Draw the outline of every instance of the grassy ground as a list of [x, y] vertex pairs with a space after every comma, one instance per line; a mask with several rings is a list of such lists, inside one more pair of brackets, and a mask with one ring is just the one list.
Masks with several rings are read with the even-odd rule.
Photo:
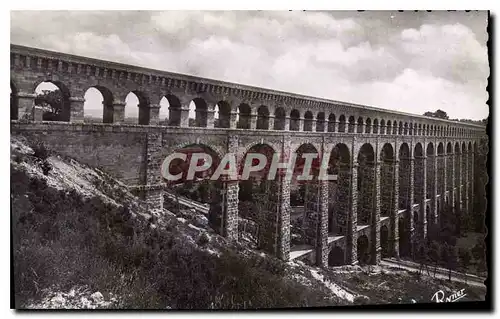
[[447, 295], [464, 288], [467, 295], [460, 301], [479, 301], [484, 300], [486, 292], [486, 288], [479, 288], [460, 283], [450, 282], [426, 276], [421, 276], [405, 271], [389, 270], [385, 270], [380, 267], [374, 267], [373, 272], [366, 271], [347, 273], [340, 273], [332, 271], [328, 271], [327, 277], [336, 282], [342, 283], [343, 286], [361, 295], [367, 296], [370, 304], [384, 304], [411, 303], [414, 301], [418, 303], [429, 303], [434, 293], [442, 289]]

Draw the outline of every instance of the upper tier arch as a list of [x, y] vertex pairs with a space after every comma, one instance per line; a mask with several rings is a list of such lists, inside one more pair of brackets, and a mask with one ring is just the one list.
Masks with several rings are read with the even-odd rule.
[[[330, 118], [339, 121], [343, 114], [347, 120], [352, 117], [357, 120], [352, 125], [367, 126], [345, 131], [354, 134], [395, 134], [382, 127], [376, 127], [374, 119], [384, 119], [386, 123], [398, 124], [398, 130], [404, 135], [420, 135], [416, 127], [451, 127], [451, 131], [434, 129], [429, 132], [422, 132], [421, 135], [436, 136], [453, 136], [453, 132], [460, 132], [458, 137], [469, 137], [475, 134], [484, 134], [485, 126], [446, 120], [339, 101], [325, 99], [268, 89], [146, 68], [34, 48], [11, 44], [11, 83], [16, 89], [15, 99], [29, 98], [32, 93], [33, 84], [40, 80], [57, 81], [68, 87], [74, 104], [82, 103], [85, 90], [89, 87], [100, 86], [108, 88], [114, 96], [113, 104], [115, 112], [122, 108], [126, 94], [131, 91], [145, 92], [150, 101], [148, 120], [146, 124], [158, 125], [158, 112], [160, 101], [165, 95], [173, 95], [179, 97], [181, 118], [180, 125], [189, 124], [182, 117], [191, 100], [196, 97], [207, 101], [206, 116], [207, 127], [213, 127], [214, 106], [221, 100], [227, 101], [234, 108], [242, 103], [249, 104], [252, 116], [256, 115], [259, 107], [263, 104], [269, 108], [269, 117], [268, 130], [274, 130], [274, 116], [276, 108], [283, 107], [287, 116], [294, 109], [298, 110], [302, 120], [307, 111], [312, 113], [312, 132], [333, 133], [326, 127], [335, 128], [335, 133], [339, 133], [339, 123], [332, 124], [328, 122]], [[70, 121], [84, 119], [80, 107], [71, 113]], [[29, 103], [19, 103], [18, 117], [29, 111]], [[230, 113], [230, 123], [236, 123], [238, 117]], [[286, 124], [280, 126], [289, 131], [289, 119], [285, 117]], [[120, 114], [114, 114], [113, 121], [120, 120]], [[404, 123], [401, 130], [398, 123]], [[318, 116], [320, 122], [317, 126]], [[303, 130], [304, 124], [299, 129]]]

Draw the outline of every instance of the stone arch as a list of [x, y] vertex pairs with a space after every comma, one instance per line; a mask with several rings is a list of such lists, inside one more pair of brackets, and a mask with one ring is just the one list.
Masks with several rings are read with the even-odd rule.
[[357, 238], [357, 253], [358, 261], [360, 265], [365, 265], [370, 263], [370, 250], [369, 241], [367, 236], [363, 234]]
[[328, 258], [328, 266], [334, 267], [337, 266], [345, 265], [345, 253], [343, 249], [339, 246], [335, 245], [330, 251]]
[[257, 110], [257, 119], [256, 128], [262, 130], [269, 130], [269, 116], [270, 114], [269, 109], [266, 105], [261, 105]]
[[251, 108], [248, 104], [244, 103], [242, 103], [238, 106], [237, 111], [238, 118], [237, 121], [237, 128], [242, 129], [250, 129], [251, 127]]
[[370, 134], [372, 130], [371, 118], [367, 118], [365, 124], [365, 133], [366, 133]]
[[398, 133], [396, 134], [402, 135], [404, 134], [403, 127], [403, 122], [401, 121], [399, 121], [398, 128]]
[[423, 148], [421, 143], [419, 142], [418, 141], [415, 145], [414, 150], [415, 157], [422, 157], [423, 155]]
[[203, 99], [199, 97], [195, 97], [191, 102], [190, 105], [190, 112], [194, 111], [195, 114], [194, 121], [190, 120], [189, 122], [189, 126], [192, 127], [207, 127], [208, 123], [208, 115], [207, 117], [208, 110], [208, 106], [207, 102]]
[[386, 134], [390, 134], [394, 133], [392, 131], [392, 124], [390, 120], [387, 121]]
[[164, 98], [167, 100], [168, 104], [168, 126], [180, 126], [181, 124], [181, 113], [182, 115], [181, 104], [180, 99], [176, 96], [174, 94], [168, 93], [163, 96], [162, 99]]
[[358, 167], [357, 186], [358, 194], [357, 217], [358, 225], [369, 225], [371, 220], [371, 216], [373, 212], [374, 186], [374, 164], [375, 158], [374, 149], [372, 145], [368, 143], [364, 143], [360, 149], [357, 157]]
[[417, 211], [413, 211], [412, 218], [413, 216], [413, 223], [414, 227], [417, 231], [417, 233], [420, 229], [420, 227], [419, 222], [420, 224], [418, 213]]
[[411, 156], [410, 148], [406, 142], [402, 142], [399, 149], [399, 160], [405, 159], [409, 159]]
[[364, 132], [364, 127], [363, 127], [364, 125], [363, 118], [360, 116], [357, 121], [357, 128], [356, 133], [360, 134]]
[[409, 126], [408, 122], [405, 122], [404, 125], [404, 129], [403, 134], [405, 135], [409, 135]]
[[214, 120], [214, 127], [219, 128], [229, 128], [230, 126], [231, 110], [231, 106], [228, 101], [220, 100], [216, 105], [214, 109], [215, 109]]
[[[180, 194], [194, 200], [205, 204], [209, 204], [208, 221], [209, 225], [219, 234], [224, 234], [224, 207], [222, 180], [212, 180], [211, 178], [219, 165], [223, 154], [215, 147], [207, 143], [197, 141], [193, 143], [185, 142], [173, 149], [176, 152], [186, 154], [186, 160], [174, 159], [170, 164], [169, 169], [171, 174], [177, 174], [182, 173], [182, 179], [173, 183], [180, 184], [184, 184], [184, 186], [180, 186], [178, 190]], [[209, 154], [212, 162], [206, 170], [195, 172], [194, 179], [187, 178], [190, 170], [189, 168], [195, 153]], [[197, 165], [209, 165], [204, 159], [198, 159]]]
[[410, 191], [411, 193], [410, 184], [410, 179], [411, 175], [410, 166], [410, 160], [411, 156], [410, 149], [407, 143], [402, 143], [399, 149], [399, 159], [400, 163], [399, 168], [399, 188], [398, 209], [406, 209], [410, 207]]
[[434, 146], [432, 142], [429, 142], [428, 146], [427, 144], [426, 155], [429, 156], [433, 156], [435, 155]]
[[199, 140], [198, 141], [194, 140], [189, 140], [191, 141], [187, 141], [180, 143], [176, 144], [165, 149], [165, 154], [168, 155], [172, 152], [174, 152], [178, 150], [189, 148], [191, 151], [191, 148], [195, 146], [200, 148], [203, 149], [207, 149], [210, 153], [214, 152], [217, 157], [217, 159], [221, 159], [224, 157], [225, 153], [221, 148], [221, 147], [211, 143], [207, 141]]
[[266, 155], [267, 159], [267, 163], [263, 171], [267, 173], [272, 162], [272, 157], [277, 151], [275, 146], [270, 143], [266, 143], [265, 141], [259, 141], [257, 142], [253, 142], [247, 145], [242, 155], [238, 164], [238, 168], [240, 175], [244, 167], [246, 156], [250, 153], [258, 153]]
[[348, 122], [348, 133], [354, 133], [355, 131], [355, 118], [354, 116], [350, 116]]
[[[270, 253], [274, 253], [276, 239], [278, 235], [276, 231], [277, 223], [277, 217], [279, 200], [278, 181], [268, 179], [269, 168], [270, 168], [275, 151], [272, 145], [263, 142], [261, 143], [254, 143], [243, 155], [240, 163], [239, 172], [241, 176], [248, 154], [253, 153], [259, 153], [265, 155], [267, 162], [264, 168], [257, 172], [252, 172], [248, 179], [241, 178], [239, 182], [239, 193], [238, 197], [239, 203], [239, 214], [241, 218], [253, 221], [257, 225], [258, 231], [254, 236], [258, 248]], [[254, 165], [258, 164], [258, 160], [253, 160]], [[292, 241], [291, 246], [295, 245]]]
[[447, 144], [447, 154], [449, 155], [453, 154], [453, 151], [452, 144], [453, 143], [449, 142]]
[[438, 155], [443, 155], [444, 153], [444, 146], [442, 142], [441, 141], [438, 145]]
[[312, 131], [313, 121], [313, 115], [311, 111], [306, 111], [304, 115], [304, 122], [303, 131]]
[[158, 108], [156, 124], [162, 126], [168, 126], [169, 124], [170, 103], [166, 97], [164, 96], [160, 96], [160, 99], [158, 103]]
[[[97, 85], [97, 86], [90, 87], [85, 91], [84, 98], [85, 99], [84, 106], [84, 116], [85, 114], [85, 110], [89, 108], [88, 103], [92, 103], [91, 102], [88, 97], [88, 94], [92, 94], [92, 91], [98, 91], [96, 93], [100, 95], [100, 101], [98, 102], [102, 108], [102, 123], [114, 123], [114, 105], [113, 107], [114, 98], [112, 93], [107, 87]], [[84, 118], [86, 122], [89, 118]]]
[[[466, 188], [465, 185], [466, 185], [468, 177], [469, 177], [470, 167], [468, 167], [468, 154], [466, 145], [465, 141], [462, 142], [461, 163], [461, 173], [462, 183], [464, 187], [459, 188], [462, 193], [460, 197], [464, 200], [466, 198], [467, 194]], [[465, 206], [465, 202], [463, 205], [464, 210], [469, 208]]]
[[416, 129], [416, 124], [414, 125], [415, 124], [410, 122], [409, 125], [408, 135], [415, 135], [414, 130], [415, 127]]
[[58, 81], [45, 80], [37, 82], [34, 90], [37, 97], [35, 98], [34, 105], [37, 105], [41, 100], [39, 97], [41, 92], [39, 93], [36, 91], [42, 86], [51, 86], [51, 88], [46, 91], [51, 91], [58, 90], [61, 95], [61, 101], [60, 112], [54, 115], [53, 113], [49, 112], [44, 112], [43, 116], [43, 120], [52, 121], [62, 121], [69, 122], [71, 115], [71, 102], [70, 100], [71, 96], [69, 88], [62, 82]]
[[446, 170], [444, 155], [445, 155], [444, 150], [444, 145], [441, 141], [438, 145], [437, 151], [438, 155], [437, 162], [437, 180], [438, 178], [437, 185], [437, 189], [439, 195], [440, 193], [443, 197], [445, 193], [444, 182], [445, 184], [445, 168]]
[[425, 217], [427, 225], [428, 232], [430, 230], [433, 223], [433, 219], [432, 212], [431, 208], [429, 204], [426, 205], [425, 214], [426, 215]]
[[426, 198], [428, 199], [432, 198], [432, 195], [435, 191], [435, 184], [434, 177], [436, 172], [435, 171], [434, 162], [435, 152], [434, 145], [431, 141], [427, 146], [426, 150], [427, 160], [427, 165], [426, 169], [427, 171], [426, 194]]
[[13, 120], [17, 120], [19, 116], [18, 92], [18, 90], [16, 86], [12, 80], [10, 82], [10, 119]]
[[425, 168], [424, 163], [425, 163], [423, 149], [421, 142], [416, 142], [414, 149], [414, 155], [415, 159], [414, 164], [414, 172], [413, 176], [414, 190], [414, 204], [422, 200], [424, 195], [423, 191], [424, 179], [423, 173]]
[[283, 130], [285, 129], [286, 115], [285, 109], [282, 107], [277, 107], [275, 111], [274, 130]]
[[[243, 148], [243, 152], [239, 154], [241, 154], [240, 159], [242, 160], [246, 154], [250, 152], [250, 150], [259, 147], [263, 146], [264, 147], [269, 147], [272, 149], [273, 153], [279, 153], [279, 146], [278, 146], [271, 142], [263, 141], [254, 141], [250, 143], [249, 143]], [[240, 162], [241, 165], [244, 162]]]
[[351, 197], [351, 157], [349, 147], [345, 144], [339, 143], [333, 147], [330, 153], [328, 172], [331, 176], [333, 174], [337, 175], [337, 180], [329, 182], [330, 198], [334, 198], [331, 209], [329, 209], [328, 227], [329, 231], [341, 235], [346, 236], [348, 232], [348, 214]]
[[350, 167], [351, 157], [349, 148], [346, 144], [342, 143], [337, 143], [332, 149], [329, 160], [329, 174], [338, 174], [338, 171], [341, 169], [340, 166]]
[[399, 256], [401, 257], [405, 257], [410, 255], [410, 244], [409, 231], [410, 233], [408, 221], [404, 217], [404, 215], [400, 215], [398, 219], [398, 224], [399, 246]]
[[299, 131], [300, 129], [300, 113], [297, 109], [293, 109], [290, 113], [290, 122], [289, 127], [290, 131]]
[[[461, 152], [459, 142], [455, 142], [454, 153], [455, 158], [454, 165], [455, 163], [454, 187], [457, 187], [457, 192], [461, 191], [460, 190], [460, 180], [461, 174], [460, 170], [461, 158]], [[458, 199], [458, 196], [455, 197]]]
[[343, 115], [340, 115], [339, 120], [339, 132], [345, 133], [346, 131], [346, 119], [345, 115], [341, 114]]
[[380, 158], [382, 161], [387, 160], [394, 160], [394, 150], [392, 144], [389, 143], [385, 143], [381, 149], [380, 156]]
[[335, 114], [333, 113], [331, 113], [328, 118], [328, 132], [335, 132], [336, 120]]
[[381, 216], [390, 216], [394, 206], [394, 181], [394, 153], [393, 146], [389, 143], [383, 144], [380, 154], [380, 166], [381, 164], [380, 173], [380, 194]]
[[305, 159], [301, 156], [305, 153], [312, 153], [317, 155], [315, 160], [313, 160], [312, 167], [309, 173], [315, 176], [317, 175], [319, 168], [320, 155], [318, 149], [313, 144], [309, 143], [305, 143], [298, 146], [294, 151], [297, 155], [294, 167], [294, 176], [301, 175]]
[[[378, 134], [380, 130], [381, 135], [382, 133], [383, 135], [382, 131], [382, 127], [381, 126], [379, 131], [379, 125], [378, 119], [374, 119], [373, 122], [373, 126], [372, 131], [374, 134]], [[380, 124], [382, 126], [383, 119], [382, 122]]]
[[382, 225], [380, 229], [380, 240], [381, 252], [381, 256], [382, 258], [386, 258], [390, 256], [389, 247], [389, 231], [387, 226], [386, 225]]
[[[290, 201], [291, 205], [296, 206], [303, 207], [302, 217], [292, 224], [291, 232], [293, 238], [296, 238], [295, 243], [299, 245], [309, 245], [314, 246], [316, 240], [318, 223], [317, 208], [318, 210], [318, 184], [316, 178], [319, 167], [319, 154], [317, 148], [313, 145], [309, 143], [303, 143], [295, 150], [296, 158], [294, 168], [293, 178], [290, 185]], [[305, 160], [302, 156], [305, 153], [313, 153], [316, 157], [313, 161], [312, 165], [306, 173]], [[310, 180], [298, 180], [298, 176], [305, 174], [314, 177]]]
[[[215, 171], [219, 164], [222, 157], [220, 151], [215, 146], [197, 142], [184, 142], [172, 148], [173, 152], [182, 153], [187, 154], [186, 160], [178, 159], [178, 158], [171, 161], [168, 169], [171, 175], [176, 175], [182, 173], [182, 178], [174, 183], [196, 182], [200, 180], [209, 179]], [[209, 169], [195, 173], [195, 181], [188, 181], [187, 176], [192, 155], [196, 153], [204, 153], [210, 155], [212, 162]], [[172, 184], [172, 181], [168, 182]]]
[[[131, 123], [136, 123], [140, 125], [149, 125], [150, 115], [150, 100], [144, 92], [138, 90], [134, 90], [129, 92], [125, 100], [126, 104], [125, 109], [125, 119], [129, 118], [130, 119], [125, 121]], [[126, 115], [128, 113], [133, 116], [133, 115], [138, 114], [137, 123], [134, 118], [130, 118]], [[137, 112], [133, 109], [129, 108], [129, 105], [134, 108], [137, 107]], [[130, 109], [131, 111], [126, 112]]]
[[325, 114], [324, 112], [320, 112], [317, 114], [316, 121], [316, 132], [324, 132], [325, 128]]

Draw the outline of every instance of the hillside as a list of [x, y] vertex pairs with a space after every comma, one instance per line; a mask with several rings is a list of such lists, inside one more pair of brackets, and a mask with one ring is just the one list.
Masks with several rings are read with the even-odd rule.
[[[365, 303], [396, 303], [429, 302], [433, 293], [440, 289], [451, 291], [463, 288], [462, 284], [417, 277], [405, 271], [390, 270], [379, 267], [344, 267], [340, 270], [325, 270], [306, 265], [299, 261], [284, 263], [275, 258], [254, 250], [246, 243], [233, 243], [218, 235], [209, 227], [205, 217], [193, 212], [182, 212], [178, 216], [166, 210], [147, 211], [143, 202], [128, 191], [126, 186], [100, 170], [83, 165], [72, 159], [55, 154], [39, 145], [31, 145], [21, 138], [11, 138], [11, 201], [15, 304], [16, 308], [119, 308], [196, 309], [218, 308], [231, 309], [335, 306]], [[467, 287], [471, 301], [484, 299], [484, 289]]]

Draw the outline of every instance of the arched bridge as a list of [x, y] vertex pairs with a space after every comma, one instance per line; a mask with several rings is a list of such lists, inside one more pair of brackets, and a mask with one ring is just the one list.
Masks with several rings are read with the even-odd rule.
[[[292, 186], [286, 179], [279, 179], [275, 187], [275, 209], [270, 211], [263, 229], [275, 229], [262, 247], [285, 261], [308, 252], [319, 265], [353, 263], [358, 261], [377, 263], [381, 257], [408, 254], [414, 241], [425, 237], [430, 225], [438, 223], [441, 211], [449, 207], [459, 214], [474, 213], [472, 201], [478, 181], [475, 171], [477, 154], [486, 135], [484, 126], [435, 118], [219, 81], [15, 45], [11, 45], [11, 132], [42, 141], [53, 149], [89, 164], [103, 168], [133, 188], [142, 190], [145, 198], [152, 207], [161, 207], [163, 202], [160, 169], [163, 159], [174, 151], [189, 145], [202, 145], [220, 157], [233, 152], [240, 163], [248, 151], [258, 146], [264, 146], [287, 157], [305, 148], [335, 159], [337, 181], [318, 181], [305, 202], [304, 227], [308, 228], [302, 245], [293, 245], [290, 197]], [[63, 92], [65, 121], [44, 122], [34, 107], [35, 89], [40, 82], [52, 82]], [[220, 197], [222, 233], [226, 236], [237, 241], [240, 181], [225, 181], [222, 186], [224, 196]], [[93, 86], [103, 94], [103, 123], [85, 123], [84, 118], [84, 93]], [[139, 99], [139, 116], [137, 125], [124, 123], [125, 96], [133, 91]], [[160, 100], [164, 97], [169, 101], [168, 122], [161, 125], [159, 116]], [[195, 121], [189, 121], [189, 106], [192, 101], [196, 106]]]

